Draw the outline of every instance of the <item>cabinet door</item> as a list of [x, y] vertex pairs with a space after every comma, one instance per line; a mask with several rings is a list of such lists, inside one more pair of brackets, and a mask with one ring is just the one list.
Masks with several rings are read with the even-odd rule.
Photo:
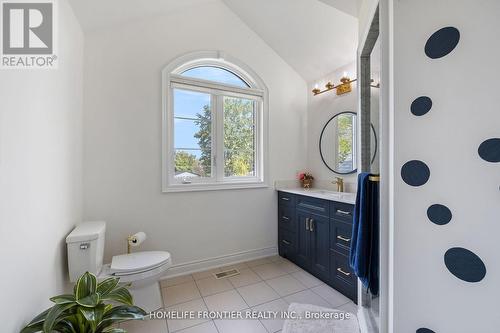
[[297, 215], [298, 229], [298, 237], [296, 257], [296, 263], [301, 266], [305, 268], [310, 268], [310, 239], [309, 222], [310, 214], [306, 212], [297, 211], [296, 217]]
[[330, 248], [330, 222], [329, 218], [315, 215], [311, 215], [309, 225], [310, 225], [311, 253], [311, 268], [314, 274], [319, 277], [325, 279], [329, 279], [330, 269], [329, 246]]

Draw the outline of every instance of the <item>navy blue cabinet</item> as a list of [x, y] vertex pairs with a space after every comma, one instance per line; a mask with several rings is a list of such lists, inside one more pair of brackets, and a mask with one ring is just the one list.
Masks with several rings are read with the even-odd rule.
[[353, 205], [314, 198], [280, 191], [278, 195], [278, 246], [280, 255], [290, 260], [348, 297], [357, 303], [357, 279], [350, 269], [348, 260], [351, 237]]
[[317, 215], [312, 215], [309, 221], [311, 240], [311, 271], [317, 276], [323, 279], [328, 279], [330, 271], [329, 244], [329, 235], [330, 223], [329, 218]]
[[309, 223], [310, 214], [307, 212], [298, 209], [296, 214], [298, 223], [298, 240], [297, 245], [296, 264], [297, 264], [305, 269], [310, 269], [311, 264], [310, 255], [310, 246], [311, 242], [310, 238]]

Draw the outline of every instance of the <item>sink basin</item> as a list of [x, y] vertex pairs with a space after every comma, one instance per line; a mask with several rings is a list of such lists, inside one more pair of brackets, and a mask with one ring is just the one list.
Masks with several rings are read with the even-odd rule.
[[337, 192], [335, 191], [325, 190], [314, 190], [314, 189], [310, 191], [327, 197], [338, 199], [356, 198], [354, 193]]

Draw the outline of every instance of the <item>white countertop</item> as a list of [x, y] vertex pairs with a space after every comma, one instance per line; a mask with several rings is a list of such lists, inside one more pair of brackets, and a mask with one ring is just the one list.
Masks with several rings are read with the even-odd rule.
[[345, 203], [354, 205], [356, 201], [356, 193], [338, 192], [327, 190], [311, 188], [313, 189], [305, 189], [298, 187], [295, 188], [276, 188], [276, 190], [284, 192], [306, 196], [327, 200]]

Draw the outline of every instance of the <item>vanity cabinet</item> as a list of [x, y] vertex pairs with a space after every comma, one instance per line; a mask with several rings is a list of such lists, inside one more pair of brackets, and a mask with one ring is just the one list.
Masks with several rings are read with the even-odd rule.
[[353, 205], [278, 191], [278, 220], [279, 252], [281, 256], [285, 257], [356, 302], [357, 302], [357, 280], [349, 265], [349, 254], [352, 226]]

